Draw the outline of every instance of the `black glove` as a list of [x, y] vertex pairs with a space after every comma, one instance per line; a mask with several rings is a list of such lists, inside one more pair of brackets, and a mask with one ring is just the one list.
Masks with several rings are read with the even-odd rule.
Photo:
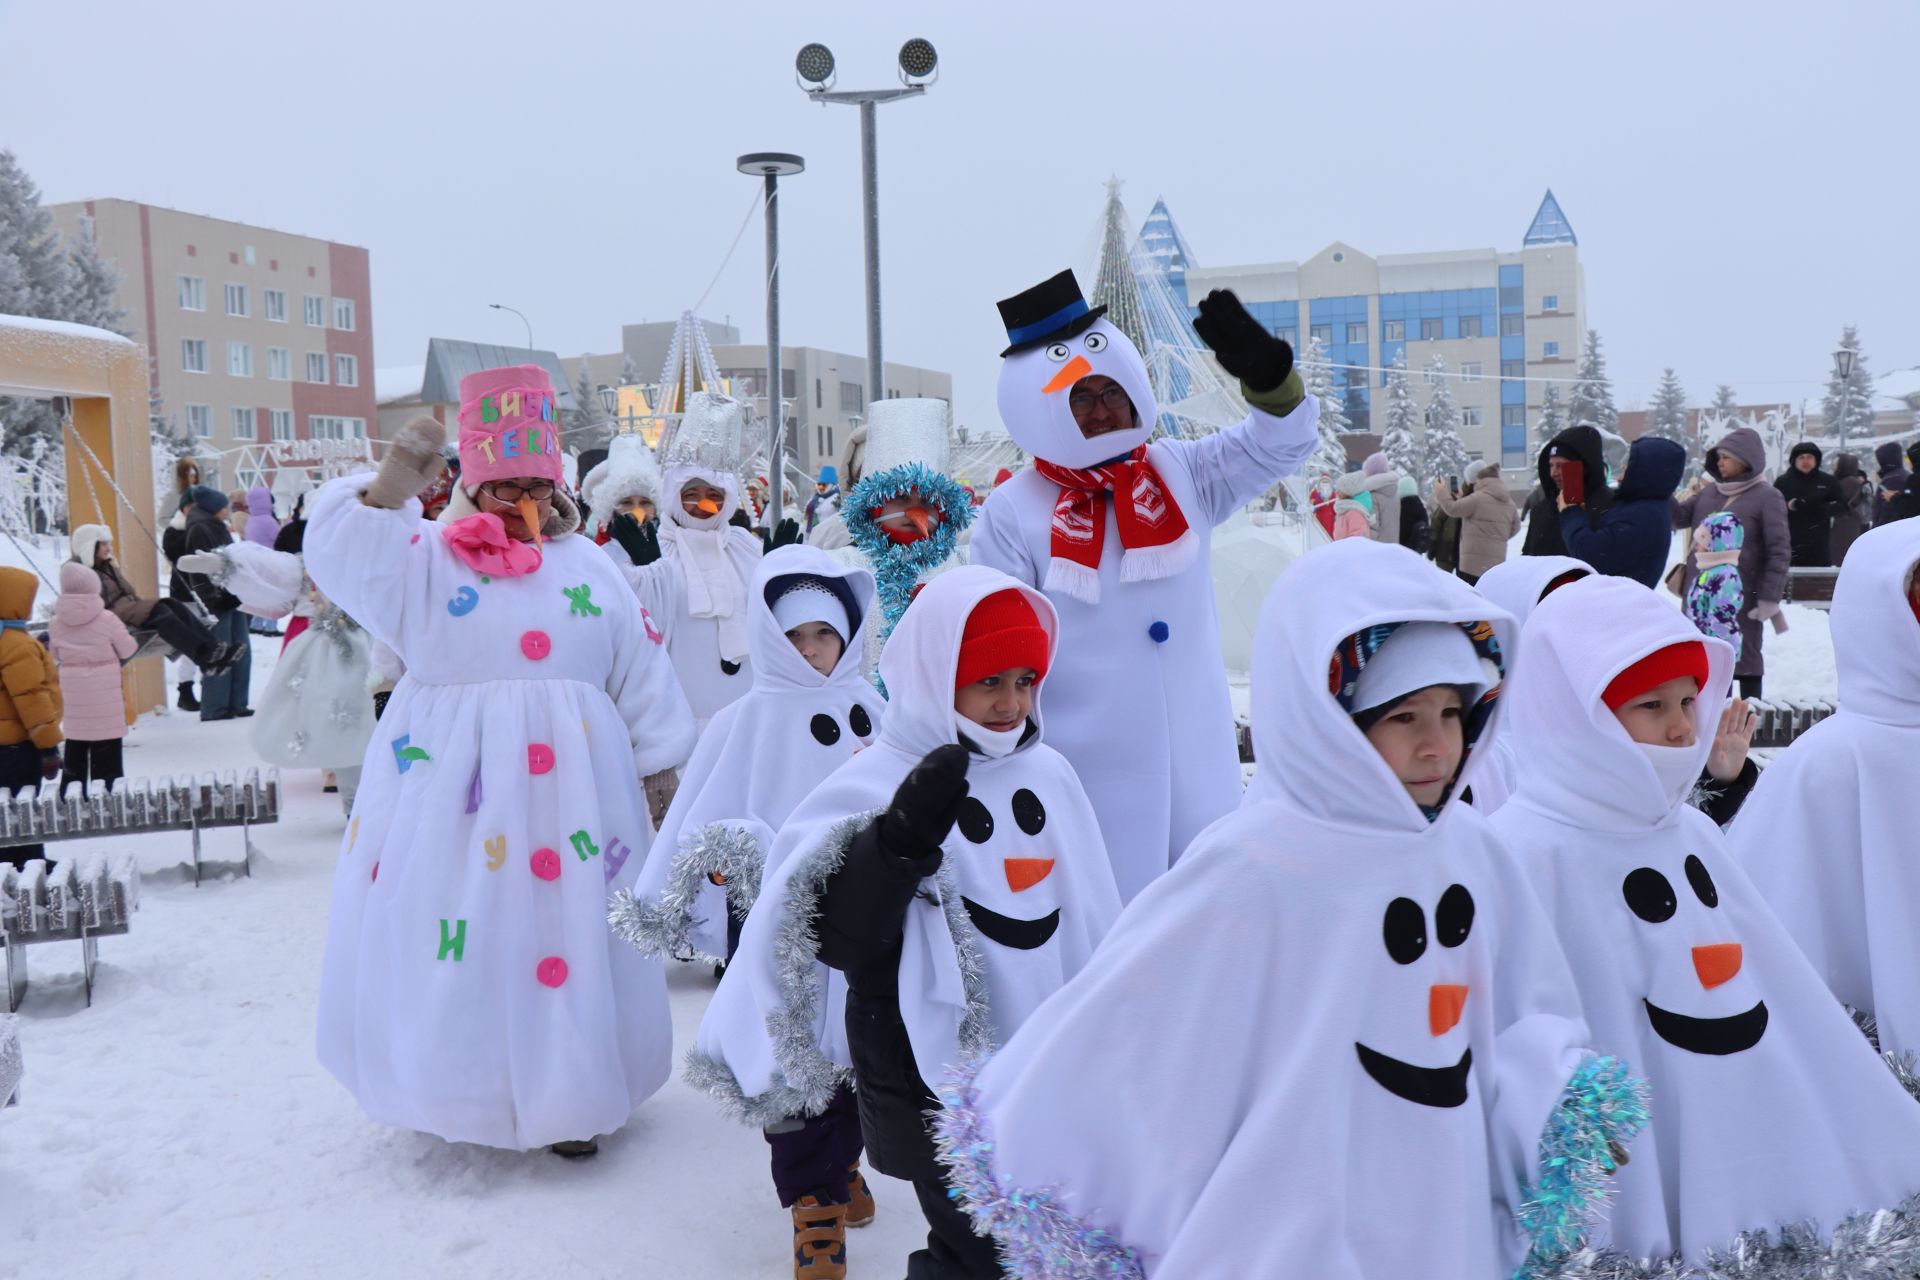
[[635, 566], [644, 566], [659, 560], [661, 553], [656, 525], [652, 521], [642, 522], [629, 513], [618, 513], [609, 522], [610, 537], [620, 545]]
[[769, 552], [776, 548], [787, 545], [798, 544], [802, 539], [797, 521], [791, 518], [784, 518], [771, 533], [763, 535], [763, 545], [765, 550]]
[[889, 856], [908, 861], [930, 860], [931, 865], [919, 873], [928, 876], [939, 868], [940, 848], [957, 820], [961, 804], [967, 797], [968, 750], [956, 744], [946, 744], [930, 752], [904, 779], [875, 827], [880, 849]]
[[42, 780], [52, 781], [62, 771], [62, 759], [60, 751], [56, 749], [48, 749], [41, 752], [40, 771]]
[[1280, 387], [1294, 367], [1294, 355], [1290, 345], [1265, 330], [1230, 290], [1213, 290], [1199, 302], [1199, 314], [1193, 321], [1195, 331], [1214, 353], [1222, 368], [1255, 392], [1268, 392]]
[[753, 527], [751, 517], [742, 509], [738, 509], [727, 523], [750, 531]]

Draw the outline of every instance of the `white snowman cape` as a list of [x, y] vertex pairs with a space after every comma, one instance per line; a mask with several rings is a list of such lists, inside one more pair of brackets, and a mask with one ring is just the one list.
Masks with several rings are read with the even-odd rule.
[[1839, 712], [1806, 732], [1767, 767], [1727, 837], [1737, 858], [1839, 1001], [1874, 1016], [1882, 1049], [1898, 1054], [1920, 1053], [1920, 939], [1913, 924], [1920, 913], [1920, 865], [1916, 864], [1915, 801], [1920, 795], [1920, 623], [1907, 605], [1906, 586], [1920, 556], [1920, 520], [1903, 520], [1876, 528], [1853, 544], [1838, 580], [1830, 617], [1839, 684]]
[[[1171, 576], [1125, 581], [1118, 525], [1110, 501], [1103, 504], [1106, 531], [1094, 604], [1060, 588], [1046, 591], [1060, 617], [1061, 647], [1068, 660], [1051, 675], [1049, 742], [1073, 764], [1097, 813], [1124, 902], [1165, 871], [1203, 827], [1231, 811], [1240, 799], [1242, 778], [1218, 630], [1210, 551], [1211, 530], [1308, 458], [1317, 447], [1318, 400], [1310, 395], [1284, 420], [1254, 409], [1242, 423], [1198, 440], [1155, 440], [1147, 453], [1198, 542], [1190, 561]], [[1004, 360], [999, 379], [999, 412], [1021, 449], [1061, 466], [1080, 468], [1121, 455], [1150, 439], [1158, 414], [1140, 353], [1104, 318], [1066, 342], [1020, 352]], [[1052, 564], [1051, 531], [1060, 487], [1029, 467], [996, 488], [978, 513], [969, 546], [972, 563], [996, 568], [1031, 586], [1043, 587]], [[1067, 403], [1069, 387], [1042, 391], [1072, 358], [1127, 388], [1142, 426], [1089, 441], [1080, 434]]]
[[[738, 477], [716, 468], [678, 465], [667, 468], [659, 531], [661, 558], [649, 566], [633, 566], [619, 543], [610, 541], [603, 548], [664, 634], [674, 670], [699, 727], [704, 729], [714, 714], [753, 687], [748, 646], [751, 631], [747, 612], [748, 590], [764, 548], [758, 535], [728, 523], [740, 505]], [[737, 586], [737, 640], [727, 619], [695, 615], [689, 574], [696, 574], [694, 559], [703, 554], [730, 567]], [[696, 477], [725, 490], [725, 503], [718, 515], [696, 520], [679, 503], [681, 488]]]
[[262, 761], [285, 767], [340, 769], [358, 766], [365, 755], [376, 719], [366, 684], [371, 648], [370, 636], [330, 600], [313, 598], [301, 556], [251, 542], [237, 541], [216, 551], [226, 567], [210, 576], [249, 610], [265, 617], [307, 616], [311, 625], [285, 646], [261, 695], [249, 733], [254, 752]]
[[[1525, 624], [1548, 586], [1557, 578], [1569, 573], [1592, 574], [1591, 566], [1567, 556], [1517, 556], [1491, 568], [1474, 584], [1477, 591], [1516, 620], [1516, 644], [1507, 654], [1508, 670], [1512, 671], [1525, 636]], [[1519, 766], [1510, 734], [1503, 734], [1478, 756], [1462, 784], [1470, 788], [1472, 805], [1489, 816], [1505, 804], [1515, 788]]]
[[315, 501], [305, 537], [306, 564], [318, 585], [407, 663], [369, 748], [336, 875], [319, 999], [318, 1057], [375, 1120], [459, 1140], [518, 1150], [615, 1131], [670, 1074], [671, 1030], [662, 968], [610, 934], [606, 893], [631, 884], [649, 848], [649, 824], [639, 778], [684, 761], [694, 742], [693, 723], [665, 655], [610, 560], [576, 533], [548, 537], [539, 569], [518, 577], [478, 574], [451, 551], [448, 527], [422, 521], [417, 500], [396, 511], [362, 504], [367, 475], [331, 481]]
[[1488, 622], [1503, 641], [1511, 623], [1468, 588], [1401, 547], [1354, 539], [1308, 551], [1281, 575], [1262, 608], [1251, 678], [1257, 768], [1241, 808], [1206, 831], [1180, 863], [1132, 902], [1087, 969], [1049, 1002], [973, 1078], [948, 1081], [939, 1128], [953, 1183], [978, 1227], [996, 1236], [1010, 1272], [1024, 1276], [1312, 1277], [1316, 1280], [1487, 1280], [1510, 1273], [1526, 1243], [1514, 1220], [1568, 1083], [1621, 1073], [1589, 1055], [1576, 994], [1544, 913], [1479, 814], [1453, 801], [1430, 823], [1329, 691], [1329, 661], [1354, 632], [1401, 621]]
[[[965, 619], [985, 596], [1019, 586], [1054, 640], [1056, 620], [1044, 596], [992, 570], [963, 566], [933, 579], [906, 611], [883, 652], [881, 672], [892, 694], [878, 740], [836, 771], [796, 808], [775, 842], [762, 891], [742, 930], [739, 948], [706, 1014], [688, 1065], [689, 1076], [753, 1124], [822, 1109], [850, 1066], [844, 1024], [845, 978], [814, 959], [818, 895], [854, 837], [888, 803], [905, 775], [936, 747], [958, 741], [952, 700]], [[1070, 765], [1041, 741], [1039, 708], [1050, 674], [1035, 702], [1033, 735], [1001, 760], [971, 755], [968, 799], [944, 849], [943, 867], [908, 908], [898, 979], [901, 1012], [922, 1079], [936, 1082], [946, 1068], [1006, 1040], [1043, 1000], [1082, 968], [1121, 907], [1092, 811]]]
[[[719, 711], [703, 732], [629, 899], [616, 905], [615, 928], [649, 954], [721, 962], [727, 955], [727, 910], [743, 916], [757, 897], [766, 853], [793, 808], [828, 775], [870, 742], [882, 720], [885, 702], [864, 678], [858, 643], [848, 643], [831, 675], [821, 675], [795, 650], [769, 606], [785, 579], [805, 575], [837, 583], [856, 636], [873, 603], [873, 576], [812, 547], [783, 546], [762, 559], [751, 588], [753, 690]], [[714, 872], [726, 877], [725, 889], [709, 881]]]
[[[1739, 1277], [1866, 1274], [1858, 1269], [1793, 1270], [1820, 1256], [1819, 1242], [1851, 1215], [1894, 1209], [1920, 1188], [1920, 1110], [1897, 1084], [1732, 858], [1712, 820], [1662, 789], [1652, 765], [1601, 700], [1609, 681], [1628, 666], [1666, 645], [1699, 640], [1709, 651], [1709, 680], [1693, 708], [1700, 737], [1689, 753], [1695, 777], [1709, 750], [1734, 665], [1730, 645], [1700, 635], [1676, 609], [1630, 579], [1597, 576], [1557, 590], [1534, 611], [1508, 702], [1516, 752], [1527, 763], [1514, 798], [1490, 821], [1548, 907], [1577, 981], [1595, 1045], [1630, 1059], [1652, 1086], [1652, 1119], [1617, 1178], [1617, 1196], [1593, 1243], [1663, 1277], [1672, 1255], [1693, 1269], [1750, 1233], [1809, 1223], [1815, 1238], [1779, 1251], [1759, 1236], [1741, 1243], [1750, 1265]], [[1887, 1263], [1920, 1264], [1913, 1217], [1895, 1214], [1883, 1221]], [[1781, 1271], [1759, 1267], [1778, 1251]]]

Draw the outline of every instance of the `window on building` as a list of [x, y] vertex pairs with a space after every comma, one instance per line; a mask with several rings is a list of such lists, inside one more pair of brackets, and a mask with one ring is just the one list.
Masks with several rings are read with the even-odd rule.
[[236, 407], [230, 410], [231, 424], [230, 428], [233, 439], [253, 440], [256, 435], [256, 415], [252, 409]]
[[327, 358], [324, 353], [310, 353], [306, 354], [306, 380], [310, 383], [325, 384], [328, 380]]
[[352, 299], [334, 298], [333, 303], [333, 328], [344, 331], [353, 331], [356, 327], [355, 303]]
[[1382, 322], [1382, 336], [1383, 342], [1405, 341], [1405, 320], [1387, 320]]
[[271, 380], [291, 380], [291, 361], [289, 348], [269, 347], [266, 351], [266, 377]]
[[1556, 341], [1548, 341], [1543, 344], [1543, 355], [1547, 358], [1556, 358], [1559, 354], [1559, 343]]
[[206, 341], [199, 339], [182, 339], [182, 369], [188, 372], [207, 373], [207, 360]]
[[345, 354], [337, 354], [334, 358], [335, 383], [340, 386], [353, 387], [358, 385], [357, 356]]
[[1476, 381], [1483, 375], [1483, 363], [1477, 361], [1461, 362], [1459, 369], [1462, 381]]
[[1428, 341], [1441, 339], [1444, 334], [1444, 321], [1439, 318], [1423, 318], [1420, 322], [1420, 339]]
[[256, 265], [256, 252], [255, 247], [251, 245], [244, 246], [243, 254], [246, 265], [251, 266]]
[[335, 416], [309, 415], [309, 437], [318, 440], [339, 440], [345, 437], [345, 419]]
[[204, 293], [204, 279], [199, 276], [179, 276], [179, 309], [194, 311], [205, 311]]
[[294, 416], [291, 410], [276, 410], [270, 410], [271, 430], [272, 438], [277, 441], [291, 441], [294, 437]]
[[1524, 317], [1514, 312], [1500, 316], [1500, 332], [1502, 336], [1514, 336], [1521, 335], [1524, 331]]
[[287, 321], [287, 296], [284, 290], [268, 289], [263, 291], [263, 314], [266, 321], [283, 323]]
[[1365, 345], [1368, 339], [1367, 326], [1364, 322], [1349, 322], [1346, 327], [1346, 341], [1350, 344]]
[[858, 414], [863, 412], [865, 401], [864, 397], [865, 393], [861, 383], [842, 381], [840, 385], [840, 410], [842, 414]]
[[1542, 299], [1542, 308], [1543, 312], [1557, 312], [1559, 309], [1559, 300], [1557, 295], [1544, 295]]
[[1277, 326], [1274, 331], [1275, 335], [1292, 346], [1298, 346], [1298, 326]]
[[1478, 427], [1483, 425], [1483, 408], [1476, 406], [1466, 406], [1461, 408], [1461, 426], [1466, 427]]
[[1503, 405], [1501, 409], [1501, 423], [1503, 427], [1526, 426], [1526, 409], [1524, 405]]
[[189, 404], [184, 407], [184, 417], [187, 433], [195, 437], [206, 438], [211, 436], [211, 407], [203, 404]]
[[1502, 360], [1500, 367], [1502, 378], [1525, 378], [1525, 362], [1521, 360]]
[[1464, 338], [1478, 338], [1482, 336], [1482, 317], [1477, 314], [1464, 314], [1459, 317], [1459, 337]]
[[303, 319], [306, 326], [325, 328], [325, 297], [317, 295], [305, 295]]
[[244, 284], [228, 283], [225, 287], [225, 311], [228, 316], [243, 317], [248, 316], [248, 289]]
[[830, 425], [827, 428], [827, 457], [830, 459], [835, 456], [835, 448], [834, 427]]
[[823, 409], [823, 380], [815, 378], [815, 390], [816, 410]]
[[1310, 326], [1310, 338], [1326, 345], [1330, 345], [1332, 341], [1332, 324], [1316, 324]]
[[824, 456], [826, 448], [825, 441], [825, 429], [823, 424], [816, 424], [816, 455]]
[[228, 375], [236, 377], [253, 377], [253, 368], [251, 344], [242, 342], [228, 342], [227, 347], [227, 355]]
[[792, 369], [782, 369], [781, 376], [782, 397], [789, 400], [796, 399], [796, 372]]

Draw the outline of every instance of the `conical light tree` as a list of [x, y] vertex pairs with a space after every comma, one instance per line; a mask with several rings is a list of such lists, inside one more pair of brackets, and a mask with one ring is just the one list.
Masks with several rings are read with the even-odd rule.
[[1146, 318], [1141, 301], [1139, 283], [1133, 267], [1131, 251], [1133, 236], [1120, 195], [1121, 179], [1109, 178], [1100, 257], [1091, 299], [1092, 306], [1107, 306], [1105, 319], [1125, 334], [1145, 358], [1151, 350]]

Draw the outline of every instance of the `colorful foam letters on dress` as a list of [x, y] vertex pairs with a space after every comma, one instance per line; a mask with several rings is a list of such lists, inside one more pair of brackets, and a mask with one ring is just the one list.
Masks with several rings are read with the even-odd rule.
[[572, 614], [582, 616], [601, 616], [602, 612], [600, 607], [592, 603], [590, 596], [591, 584], [583, 584], [577, 587], [568, 587], [561, 589], [570, 601]]
[[506, 853], [506, 838], [504, 834], [490, 837], [485, 841], [488, 870], [499, 870], [504, 864]]
[[573, 833], [569, 840], [581, 861], [586, 861], [589, 857], [598, 855], [600, 851], [599, 847], [593, 842], [587, 830], [583, 829]]
[[632, 850], [616, 837], [611, 837], [608, 842], [605, 857], [603, 861], [604, 878], [609, 884], [617, 877], [631, 854]]
[[399, 772], [404, 774], [409, 771], [413, 763], [431, 761], [431, 756], [423, 749], [410, 745], [410, 735], [403, 735], [393, 740], [392, 746]]
[[438, 959], [446, 960], [450, 952], [454, 961], [459, 963], [463, 958], [467, 923], [465, 919], [451, 920], [443, 918], [440, 922], [440, 941]]

